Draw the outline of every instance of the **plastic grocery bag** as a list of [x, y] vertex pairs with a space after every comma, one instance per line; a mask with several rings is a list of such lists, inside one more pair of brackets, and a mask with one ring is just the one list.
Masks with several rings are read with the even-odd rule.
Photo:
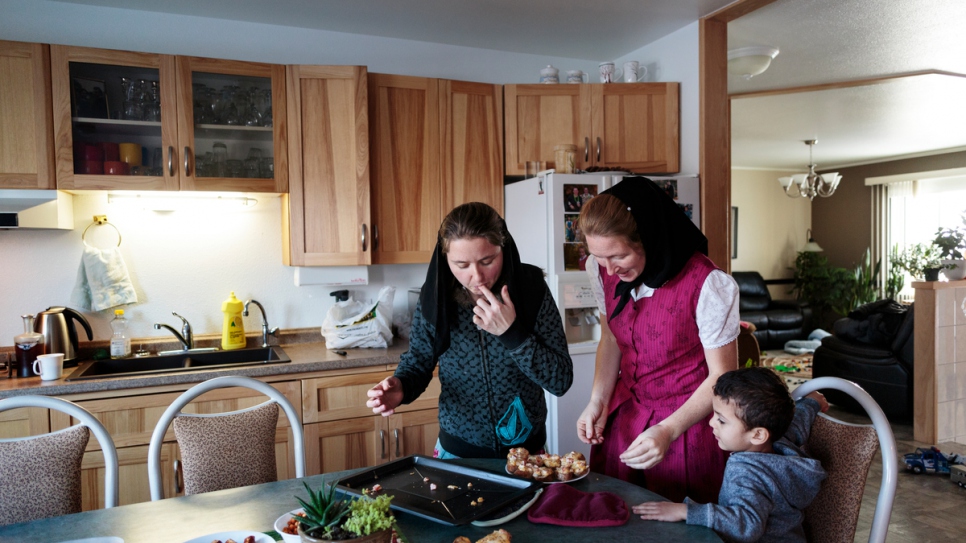
[[321, 327], [321, 332], [326, 342], [326, 348], [331, 349], [356, 348], [384, 348], [392, 344], [392, 320], [393, 300], [395, 288], [391, 286], [385, 286], [380, 290], [376, 301], [367, 303], [359, 302], [351, 298], [342, 302], [336, 302], [328, 312]]

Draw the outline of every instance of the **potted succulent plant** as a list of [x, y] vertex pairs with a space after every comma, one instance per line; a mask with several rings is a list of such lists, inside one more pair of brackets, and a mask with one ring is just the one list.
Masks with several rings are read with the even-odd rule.
[[[964, 260], [963, 251], [966, 250], [966, 228], [956, 226], [952, 228], [938, 228], [936, 234], [933, 244], [939, 248], [940, 252], [941, 262], [944, 266], [943, 274], [950, 280], [959, 280], [966, 277], [966, 260]], [[964, 223], [966, 223], [966, 216], [964, 216]]]
[[941, 261], [941, 249], [934, 244], [928, 244], [918, 243], [907, 247], [898, 256], [896, 260], [896, 265], [905, 270], [914, 278], [923, 279], [926, 281], [937, 281], [940, 270], [946, 267]]
[[367, 494], [358, 499], [344, 500], [336, 497], [336, 485], [314, 491], [303, 482], [309, 496], [309, 501], [296, 497], [303, 508], [304, 514], [299, 523], [299, 535], [303, 543], [313, 543], [350, 540], [356, 543], [389, 543], [392, 538], [392, 526], [395, 519], [390, 512], [391, 497], [384, 495], [373, 498]]

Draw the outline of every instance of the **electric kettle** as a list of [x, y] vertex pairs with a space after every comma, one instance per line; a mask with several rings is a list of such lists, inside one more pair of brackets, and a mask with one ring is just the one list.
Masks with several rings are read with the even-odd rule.
[[82, 324], [87, 334], [88, 340], [93, 340], [92, 328], [84, 316], [75, 310], [64, 307], [51, 307], [37, 315], [35, 323], [35, 331], [42, 334], [46, 353], [63, 353], [65, 365], [77, 358], [78, 346], [78, 336], [74, 324], [75, 320]]

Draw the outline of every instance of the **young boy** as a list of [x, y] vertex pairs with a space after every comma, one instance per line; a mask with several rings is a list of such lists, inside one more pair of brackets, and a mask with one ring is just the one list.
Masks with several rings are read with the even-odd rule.
[[826, 475], [819, 461], [805, 457], [799, 448], [807, 439], [816, 413], [829, 407], [822, 394], [813, 393], [794, 404], [782, 377], [767, 368], [752, 367], [730, 371], [719, 378], [713, 389], [713, 413], [710, 423], [720, 448], [732, 453], [727, 463], [718, 504], [699, 504], [686, 499], [684, 503], [648, 502], [634, 506], [632, 510], [646, 520], [679, 521], [710, 527], [727, 541], [768, 542], [806, 542], [802, 524], [805, 509], [815, 497]]

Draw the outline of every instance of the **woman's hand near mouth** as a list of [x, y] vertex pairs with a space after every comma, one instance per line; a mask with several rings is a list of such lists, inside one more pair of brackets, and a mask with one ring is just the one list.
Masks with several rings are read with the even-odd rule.
[[499, 337], [512, 325], [516, 317], [515, 308], [509, 297], [508, 287], [504, 285], [501, 294], [502, 302], [485, 286], [481, 285], [476, 288], [482, 295], [473, 311], [475, 315], [473, 321], [479, 328]]

